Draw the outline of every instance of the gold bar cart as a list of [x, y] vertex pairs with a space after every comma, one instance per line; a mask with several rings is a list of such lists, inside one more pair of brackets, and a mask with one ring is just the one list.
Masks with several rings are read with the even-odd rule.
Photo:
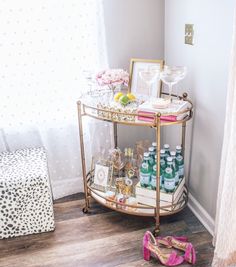
[[[187, 92], [182, 95], [183, 96], [171, 95], [189, 103], [188, 108], [177, 113], [164, 114], [177, 116], [182, 114], [186, 114], [184, 119], [171, 122], [161, 120], [162, 113], [156, 113], [153, 122], [139, 121], [137, 119], [140, 114], [134, 113], [117, 112], [108, 110], [84, 103], [82, 99], [77, 102], [79, 127], [81, 154], [83, 179], [85, 198], [85, 205], [82, 212], [87, 213], [89, 210], [91, 197], [102, 205], [116, 211], [128, 214], [142, 216], [149, 216], [154, 217], [156, 222], [155, 225], [154, 234], [158, 234], [160, 227], [160, 217], [177, 213], [183, 209], [187, 205], [188, 199], [188, 189], [186, 184], [185, 186], [182, 195], [176, 203], [172, 202], [165, 205], [160, 205], [160, 158], [161, 136], [161, 127], [172, 125], [182, 125], [182, 129], [181, 142], [183, 154], [184, 156], [185, 146], [185, 142], [186, 122], [192, 118], [193, 114], [193, 107], [192, 103], [188, 98]], [[125, 203], [121, 203], [107, 198], [103, 193], [96, 190], [89, 185], [93, 174], [90, 170], [87, 174], [86, 172], [85, 149], [84, 145], [83, 128], [83, 124], [82, 120], [85, 115], [96, 119], [113, 123], [114, 131], [114, 140], [115, 148], [117, 145], [117, 124], [123, 124], [133, 126], [152, 127], [156, 132], [157, 153], [156, 194], [156, 207], [148, 206], [140, 204], [136, 205], [130, 205]], [[150, 119], [151, 115], [144, 114], [141, 115]], [[162, 92], [163, 96], [168, 94]]]

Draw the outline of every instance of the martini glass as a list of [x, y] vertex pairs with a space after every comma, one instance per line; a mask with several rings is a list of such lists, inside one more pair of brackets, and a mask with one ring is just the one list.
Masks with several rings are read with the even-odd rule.
[[139, 73], [140, 78], [147, 84], [148, 88], [148, 95], [149, 97], [153, 97], [152, 87], [153, 83], [155, 83], [160, 76], [160, 66], [149, 66], [148, 68], [140, 70]]
[[184, 79], [187, 73], [187, 68], [183, 66], [165, 66], [163, 70], [160, 74], [160, 77], [163, 83], [167, 84], [169, 88], [169, 98], [171, 99], [173, 88], [173, 86], [179, 82], [180, 81]]

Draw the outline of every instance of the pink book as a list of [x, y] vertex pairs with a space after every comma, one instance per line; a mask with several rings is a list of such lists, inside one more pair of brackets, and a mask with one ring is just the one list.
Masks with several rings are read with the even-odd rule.
[[[138, 120], [142, 121], [153, 122], [154, 122], [154, 114], [156, 113], [150, 112], [138, 111], [139, 117], [138, 115]], [[186, 115], [187, 114], [181, 114], [178, 116], [173, 115], [161, 116], [161, 121], [170, 121], [172, 122], [183, 119]], [[147, 115], [148, 115], [148, 117], [144, 116]]]

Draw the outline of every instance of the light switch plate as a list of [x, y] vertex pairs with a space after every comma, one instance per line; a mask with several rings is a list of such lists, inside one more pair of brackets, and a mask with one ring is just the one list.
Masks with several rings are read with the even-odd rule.
[[185, 44], [192, 45], [194, 45], [194, 25], [192, 24], [185, 24]]

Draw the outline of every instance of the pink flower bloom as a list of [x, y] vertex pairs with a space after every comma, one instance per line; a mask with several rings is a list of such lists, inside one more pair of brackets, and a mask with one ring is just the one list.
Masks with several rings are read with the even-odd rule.
[[97, 81], [100, 86], [111, 85], [115, 86], [125, 84], [123, 85], [128, 85], [129, 80], [129, 76], [128, 72], [122, 69], [107, 69], [109, 70], [104, 70], [97, 73], [96, 78]]

